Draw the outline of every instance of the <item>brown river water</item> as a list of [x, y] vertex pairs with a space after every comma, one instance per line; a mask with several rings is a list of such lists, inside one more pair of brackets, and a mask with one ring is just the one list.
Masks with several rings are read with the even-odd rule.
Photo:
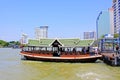
[[0, 80], [120, 80], [120, 67], [113, 67], [105, 64], [101, 61], [99, 60], [94, 63], [66, 63], [48, 62], [35, 61], [25, 60], [21, 60], [21, 56], [22, 57], [19, 53], [20, 53], [20, 49], [4, 48], [0, 48]]

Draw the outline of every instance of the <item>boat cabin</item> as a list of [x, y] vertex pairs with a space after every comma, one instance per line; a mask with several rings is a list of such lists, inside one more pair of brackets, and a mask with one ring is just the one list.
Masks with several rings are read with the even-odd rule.
[[75, 54], [73, 55], [81, 54], [85, 54], [89, 53], [90, 50], [89, 50], [92, 45], [94, 42], [94, 40], [88, 40], [72, 39], [46, 39], [34, 40], [30, 39], [28, 42], [28, 45], [24, 47], [23, 47], [22, 51], [27, 52], [37, 53], [48, 54], [52, 54], [50, 55], [55, 56], [59, 57], [58, 56], [67, 55], [71, 55]]

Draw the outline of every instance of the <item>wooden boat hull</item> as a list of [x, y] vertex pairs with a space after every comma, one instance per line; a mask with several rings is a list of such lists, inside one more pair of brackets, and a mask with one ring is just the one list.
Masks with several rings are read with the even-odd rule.
[[32, 54], [28, 55], [30, 54], [25, 54], [21, 53], [21, 55], [22, 55], [26, 58], [24, 59], [31, 60], [43, 61], [52, 62], [95, 62], [96, 60], [101, 58], [103, 56], [99, 55], [90, 56], [80, 57], [75, 57], [77, 56], [73, 57], [75, 56], [69, 57], [65, 56], [67, 57], [58, 57], [48, 56], [44, 56], [30, 55]]

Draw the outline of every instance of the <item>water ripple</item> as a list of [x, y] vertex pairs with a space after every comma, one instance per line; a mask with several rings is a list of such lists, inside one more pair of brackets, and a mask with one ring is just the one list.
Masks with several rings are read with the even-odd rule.
[[83, 80], [102, 80], [100, 78], [102, 77], [98, 74], [93, 72], [86, 72], [88, 73], [83, 73], [81, 74], [77, 73], [76, 76], [81, 78]]

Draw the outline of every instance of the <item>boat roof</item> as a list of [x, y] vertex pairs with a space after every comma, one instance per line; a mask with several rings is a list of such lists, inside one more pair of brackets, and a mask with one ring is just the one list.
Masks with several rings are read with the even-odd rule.
[[60, 45], [62, 47], [82, 47], [91, 46], [94, 42], [96, 40], [80, 40], [79, 38], [75, 38], [73, 39], [39, 39], [41, 40], [33, 39], [29, 39], [28, 42], [28, 46], [41, 46], [42, 48], [42, 46], [46, 47], [44, 46], [48, 47], [53, 46], [51, 45], [57, 41]]

